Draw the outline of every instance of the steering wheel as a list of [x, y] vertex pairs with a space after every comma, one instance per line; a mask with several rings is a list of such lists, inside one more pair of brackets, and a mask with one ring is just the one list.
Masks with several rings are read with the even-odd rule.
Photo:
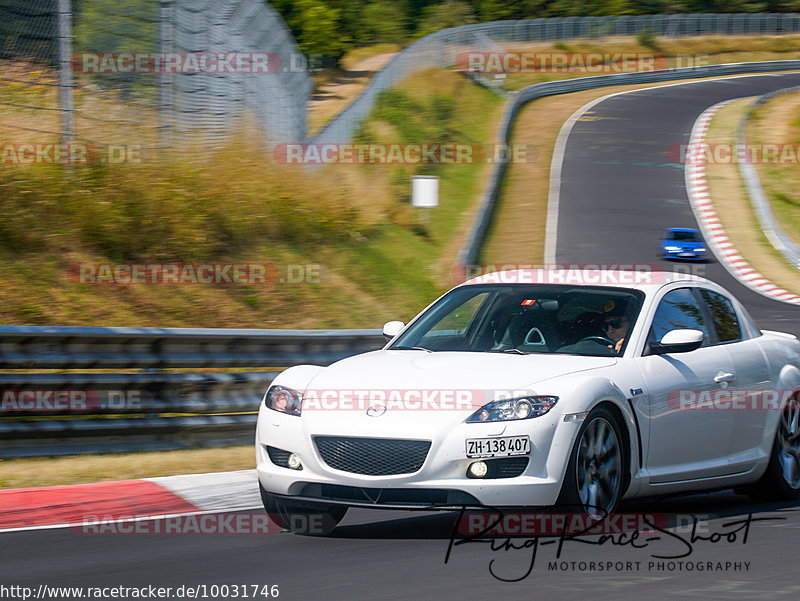
[[610, 345], [613, 349], [616, 343], [610, 339], [606, 337], [598, 335], [593, 335], [591, 336], [587, 336], [579, 340], [578, 342], [588, 341], [592, 341], [605, 346]]

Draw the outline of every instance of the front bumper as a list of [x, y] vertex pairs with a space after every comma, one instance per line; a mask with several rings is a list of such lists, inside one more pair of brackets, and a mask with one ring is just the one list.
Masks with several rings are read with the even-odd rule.
[[[333, 469], [323, 461], [312, 439], [312, 435], [344, 435], [341, 431], [307, 432], [302, 418], [280, 414], [261, 406], [256, 434], [257, 474], [262, 487], [273, 495], [301, 500], [365, 507], [426, 509], [478, 504], [497, 507], [516, 506], [546, 506], [556, 504], [570, 450], [580, 424], [564, 422], [554, 411], [542, 417], [503, 424], [450, 424], [438, 431], [414, 429], [414, 436], [404, 436], [396, 430], [372, 422], [367, 432], [356, 428], [346, 436], [398, 439], [414, 438], [432, 440], [431, 447], [421, 468], [416, 473], [386, 476], [369, 476]], [[465, 442], [467, 438], [528, 435], [531, 440], [530, 459], [524, 471], [517, 477], [489, 479], [467, 478], [467, 468], [475, 459], [466, 458]], [[274, 464], [266, 450], [267, 445], [295, 453], [302, 461], [302, 470], [296, 470]]]
[[672, 250], [662, 249], [662, 254], [665, 259], [671, 259], [693, 261], [702, 261], [707, 259], [707, 251], [698, 251], [694, 249], [684, 249]]

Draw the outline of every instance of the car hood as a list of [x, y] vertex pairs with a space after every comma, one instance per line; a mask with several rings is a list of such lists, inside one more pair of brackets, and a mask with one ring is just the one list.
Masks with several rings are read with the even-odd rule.
[[[322, 370], [309, 384], [304, 394], [303, 421], [309, 433], [341, 433], [345, 431], [353, 435], [397, 435], [398, 428], [423, 435], [439, 429], [442, 425], [461, 421], [476, 410], [499, 395], [512, 396], [513, 392], [547, 394], [546, 386], [535, 386], [540, 382], [554, 377], [615, 365], [617, 358], [538, 354], [522, 355], [494, 353], [402, 351], [380, 350], [344, 359]], [[374, 404], [381, 415], [368, 415], [366, 410]]]

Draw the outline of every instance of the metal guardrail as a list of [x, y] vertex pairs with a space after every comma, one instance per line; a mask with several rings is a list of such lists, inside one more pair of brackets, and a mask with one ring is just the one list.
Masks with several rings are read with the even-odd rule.
[[[784, 258], [793, 267], [800, 269], [800, 247], [790, 235], [784, 231], [772, 211], [771, 206], [761, 185], [756, 168], [752, 163], [745, 161], [739, 161], [738, 165], [742, 177], [745, 182], [750, 200], [762, 230], [771, 244]], [[800, 85], [776, 91], [761, 96], [751, 103], [739, 122], [736, 133], [736, 145], [741, 148], [746, 148], [746, 128], [753, 110], [779, 94], [789, 93], [800, 90]]]
[[279, 371], [227, 373], [168, 373], [158, 370], [180, 368], [285, 367], [302, 363], [327, 365], [342, 358], [382, 347], [385, 341], [379, 330], [253, 330], [2, 326], [0, 330], [0, 369], [146, 369], [138, 373], [0, 373], [0, 458], [183, 448], [245, 444], [252, 442], [258, 406], [266, 389]]
[[[660, 82], [674, 80], [723, 76], [728, 75], [800, 70], [800, 60], [788, 60], [786, 61], [769, 61], [749, 63], [735, 63], [697, 67], [678, 68], [656, 71], [605, 75], [534, 84], [522, 89], [518, 94], [513, 95], [506, 104], [497, 131], [495, 143], [506, 146], [510, 144], [510, 134], [515, 117], [522, 106], [531, 101], [546, 96], [612, 86]], [[502, 180], [507, 164], [507, 158], [493, 163], [464, 245], [459, 253], [457, 262], [462, 265], [478, 263], [482, 243], [492, 219]]]

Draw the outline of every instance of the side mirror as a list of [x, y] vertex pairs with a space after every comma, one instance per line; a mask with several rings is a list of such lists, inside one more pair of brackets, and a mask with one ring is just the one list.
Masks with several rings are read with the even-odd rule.
[[694, 329], [675, 329], [666, 333], [662, 338], [660, 342], [649, 344], [649, 354], [656, 355], [671, 353], [689, 352], [695, 350], [701, 346], [704, 339], [704, 335], [702, 331]]
[[383, 327], [383, 335], [388, 342], [395, 337], [406, 325], [401, 321], [390, 321], [385, 323]]

